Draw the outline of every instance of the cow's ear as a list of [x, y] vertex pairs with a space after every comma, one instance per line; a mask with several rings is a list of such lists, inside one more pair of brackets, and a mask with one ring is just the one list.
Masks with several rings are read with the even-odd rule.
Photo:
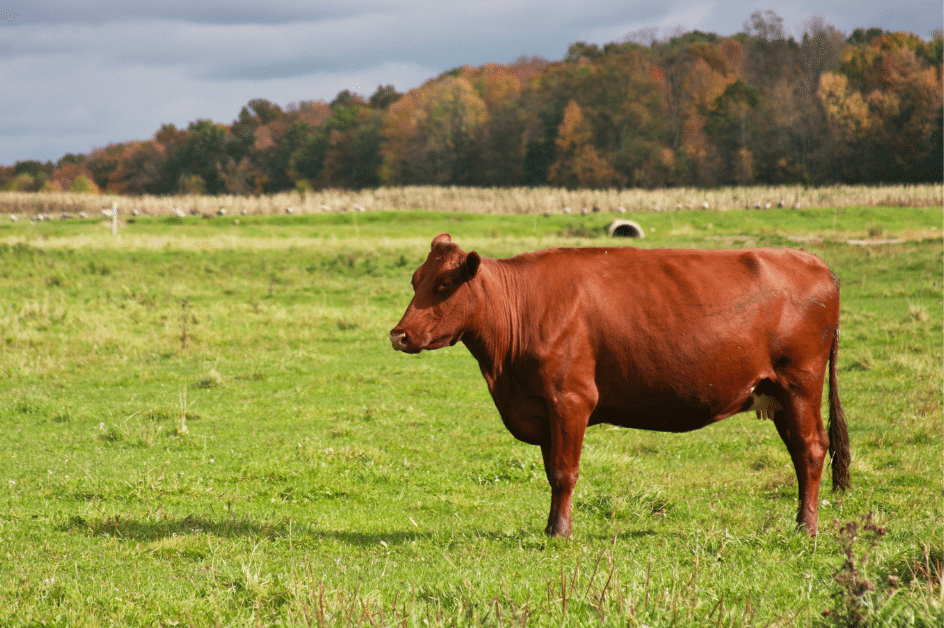
[[473, 251], [466, 256], [466, 258], [463, 263], [463, 267], [466, 280], [470, 280], [475, 277], [479, 268], [481, 262], [481, 258], [477, 252]]

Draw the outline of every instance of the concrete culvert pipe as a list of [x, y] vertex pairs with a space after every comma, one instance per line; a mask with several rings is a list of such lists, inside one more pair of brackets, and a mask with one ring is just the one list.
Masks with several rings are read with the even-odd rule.
[[626, 220], [614, 220], [608, 228], [609, 237], [619, 237], [640, 238], [644, 238], [644, 232], [641, 226], [637, 222]]

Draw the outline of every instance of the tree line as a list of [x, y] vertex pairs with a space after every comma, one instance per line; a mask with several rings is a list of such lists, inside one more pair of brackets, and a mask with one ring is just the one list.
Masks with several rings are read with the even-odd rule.
[[165, 123], [150, 140], [118, 143], [83, 154], [67, 154], [57, 162], [22, 161], [0, 169], [0, 188], [19, 190], [65, 190], [127, 194], [257, 194], [330, 188], [353, 189], [400, 185], [539, 186], [611, 188], [809, 183], [941, 182], [942, 176], [942, 54], [944, 39], [938, 30], [929, 42], [909, 33], [856, 29], [849, 37], [817, 18], [810, 19], [800, 40], [785, 36], [782, 19], [771, 11], [753, 13], [741, 33], [727, 38], [697, 30], [658, 40], [654, 28], [639, 31], [606, 46], [575, 42], [561, 61], [522, 57], [513, 63], [456, 68], [404, 94], [388, 84], [367, 97], [342, 90], [333, 101], [303, 101], [283, 107], [264, 99], [251, 99], [229, 125], [203, 118], [183, 128]]

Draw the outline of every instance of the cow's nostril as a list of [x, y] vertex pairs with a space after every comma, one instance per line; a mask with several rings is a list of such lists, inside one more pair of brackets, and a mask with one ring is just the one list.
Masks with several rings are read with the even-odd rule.
[[399, 351], [403, 350], [406, 340], [406, 332], [398, 332], [395, 330], [390, 332], [390, 340], [393, 348]]

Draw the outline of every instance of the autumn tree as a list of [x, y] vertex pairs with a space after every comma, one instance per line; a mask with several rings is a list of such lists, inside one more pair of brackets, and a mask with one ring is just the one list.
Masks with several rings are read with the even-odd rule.
[[942, 110], [942, 87], [940, 70], [927, 62], [926, 58], [919, 52], [924, 44], [915, 36], [902, 33], [885, 33], [864, 44], [848, 47], [836, 73], [823, 74], [820, 85], [820, 95], [829, 123], [833, 162], [838, 179], [855, 181], [940, 180]]
[[94, 150], [83, 163], [88, 173], [92, 176], [92, 180], [99, 189], [104, 190], [108, 189], [113, 180], [113, 174], [118, 170], [122, 159], [127, 153], [127, 146], [123, 143], [116, 143]]
[[138, 143], [129, 154], [125, 155], [110, 178], [112, 187], [124, 194], [142, 195], [147, 194], [160, 194], [166, 191], [170, 186], [163, 179], [163, 166], [165, 161], [163, 149], [153, 141]]
[[477, 185], [517, 185], [522, 178], [523, 150], [522, 135], [526, 113], [522, 106], [523, 77], [527, 75], [527, 68], [489, 64], [477, 70], [467, 74], [485, 105], [487, 114], [484, 123], [479, 126], [474, 139], [474, 151], [477, 156], [468, 175], [470, 183]]
[[653, 47], [661, 72], [661, 79], [665, 86], [665, 94], [669, 120], [669, 147], [674, 151], [679, 151], [682, 144], [682, 131], [685, 119], [694, 113], [700, 96], [706, 91], [705, 79], [707, 74], [714, 72], [726, 73], [726, 63], [718, 47], [714, 44], [718, 39], [717, 35], [694, 32], [673, 38], [666, 42], [653, 42]]
[[611, 187], [623, 185], [624, 180], [608, 162], [600, 156], [591, 142], [592, 134], [590, 126], [585, 119], [579, 105], [572, 99], [565, 109], [563, 119], [556, 140], [556, 160], [550, 169], [548, 179], [551, 184], [569, 188], [592, 187]]
[[388, 184], [469, 184], [476, 157], [476, 138], [487, 117], [486, 105], [469, 80], [461, 75], [461, 69], [447, 74], [427, 83], [390, 106], [386, 113], [382, 130], [384, 140], [381, 149], [383, 161], [381, 168], [381, 182]]
[[709, 139], [705, 131], [706, 119], [715, 101], [729, 84], [737, 79], [743, 56], [742, 44], [735, 40], [720, 39], [715, 35], [696, 32], [674, 37], [666, 42], [656, 42], [653, 47], [658, 62], [664, 74], [666, 106], [668, 117], [668, 148], [672, 151], [677, 177], [666, 182], [682, 182], [697, 185], [712, 185], [718, 182], [719, 161], [716, 147]]
[[[610, 184], [655, 186], [670, 182], [674, 177], [674, 156], [661, 151], [668, 140], [668, 120], [666, 114], [664, 82], [661, 71], [651, 58], [649, 51], [636, 44], [620, 44], [600, 50], [592, 47], [573, 47], [567, 61], [552, 65], [541, 79], [533, 82], [525, 94], [525, 109], [532, 113], [525, 127], [525, 176], [529, 183], [544, 183], [538, 179], [546, 172], [544, 181], [551, 181], [551, 166], [571, 158], [558, 155], [557, 136], [570, 100], [578, 105], [590, 131], [590, 144], [597, 156], [613, 168], [617, 175]], [[556, 175], [562, 174], [558, 165]]]

